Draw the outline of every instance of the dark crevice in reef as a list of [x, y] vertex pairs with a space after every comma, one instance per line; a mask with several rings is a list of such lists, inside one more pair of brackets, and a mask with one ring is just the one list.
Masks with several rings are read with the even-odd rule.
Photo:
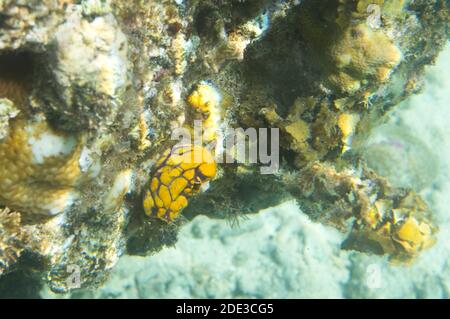
[[42, 278], [42, 274], [38, 269], [42, 268], [42, 263], [45, 263], [41, 258], [30, 252], [24, 252], [19, 258], [17, 267], [13, 267], [9, 271], [0, 277], [0, 299], [40, 299], [41, 297], [40, 293], [44, 285]]
[[303, 4], [291, 9], [286, 17], [279, 21], [274, 21], [268, 32], [261, 40], [256, 42], [248, 47], [245, 54], [245, 67], [246, 73], [249, 78], [249, 83], [259, 84], [265, 87], [266, 89], [275, 100], [280, 108], [278, 111], [280, 116], [285, 116], [296, 98], [315, 95], [319, 92], [318, 84], [323, 72], [319, 65], [312, 60], [311, 48], [309, 44], [305, 42], [302, 36], [303, 31], [299, 22], [299, 12], [303, 12]]
[[33, 68], [33, 61], [32, 54], [28, 52], [24, 51], [19, 52], [12, 51], [8, 52], [4, 52], [0, 53], [0, 78], [6, 78], [15, 79], [19, 81], [24, 82], [30, 79], [31, 72]]
[[40, 291], [42, 287], [42, 283], [41, 279], [37, 276], [28, 272], [16, 271], [17, 272], [12, 272], [2, 277], [0, 281], [0, 299], [40, 299]]
[[41, 299], [40, 292], [43, 287], [42, 274], [34, 270], [39, 268], [39, 258], [34, 261], [34, 255], [25, 253], [20, 257], [21, 267], [19, 268], [11, 269], [9, 272], [0, 277], [0, 299]]
[[195, 19], [195, 27], [197, 32], [202, 33], [206, 31], [211, 31], [211, 28], [215, 26], [218, 21], [222, 21], [227, 32], [231, 31], [237, 26], [256, 17], [271, 5], [271, 0], [247, 0], [241, 1], [237, 0], [233, 1], [215, 0], [211, 0], [209, 1], [202, 1], [201, 5], [199, 5], [194, 15]]
[[0, 55], [0, 98], [7, 98], [13, 101], [18, 106], [22, 106], [32, 87], [32, 80], [34, 73], [34, 61], [30, 52], [19, 52], [12, 51], [8, 52], [2, 52]]

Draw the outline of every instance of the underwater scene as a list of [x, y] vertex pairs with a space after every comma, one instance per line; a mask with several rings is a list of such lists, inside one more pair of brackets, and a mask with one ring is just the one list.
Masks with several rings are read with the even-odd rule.
[[449, 2], [442, 0], [0, 0], [0, 298], [73, 299], [273, 299], [450, 298], [450, 79]]

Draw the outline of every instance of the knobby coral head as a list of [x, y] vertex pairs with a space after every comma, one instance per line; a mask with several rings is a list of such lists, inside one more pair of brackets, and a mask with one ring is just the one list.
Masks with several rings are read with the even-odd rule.
[[196, 145], [188, 145], [184, 146], [176, 146], [166, 152], [158, 161], [152, 177], [150, 181], [149, 189], [146, 189], [143, 204], [145, 212], [148, 216], [154, 217], [167, 222], [171, 222], [179, 216], [182, 211], [188, 204], [188, 199], [200, 191], [202, 187], [215, 177], [217, 169], [216, 164], [211, 154], [206, 148]]

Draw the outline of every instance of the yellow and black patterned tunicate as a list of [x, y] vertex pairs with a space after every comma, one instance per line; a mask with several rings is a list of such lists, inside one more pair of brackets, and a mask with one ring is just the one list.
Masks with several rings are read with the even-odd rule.
[[167, 151], [157, 163], [148, 188], [145, 192], [143, 204], [146, 215], [158, 218], [167, 222], [171, 222], [178, 217], [181, 212], [188, 204], [188, 198], [199, 192], [202, 185], [215, 177], [217, 168], [213, 157], [207, 149], [201, 146], [195, 145], [187, 145], [185, 146], [177, 146]]

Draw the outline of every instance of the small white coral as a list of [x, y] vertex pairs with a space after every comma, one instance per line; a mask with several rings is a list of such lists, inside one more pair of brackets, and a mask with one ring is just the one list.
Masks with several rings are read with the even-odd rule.
[[55, 50], [49, 56], [49, 68], [55, 87], [49, 87], [43, 83], [41, 87], [44, 93], [38, 94], [42, 100], [41, 105], [47, 109], [47, 114], [57, 114], [60, 119], [60, 127], [68, 130], [91, 128], [100, 123], [109, 124], [113, 122], [121, 105], [120, 95], [124, 92], [128, 77], [127, 39], [120, 29], [112, 13], [92, 18], [83, 17], [80, 7], [76, 6], [66, 14], [66, 21], [57, 28], [53, 42]]
[[127, 42], [125, 36], [118, 27], [114, 17], [111, 15], [96, 17], [92, 22], [82, 18], [79, 12], [74, 12], [68, 17], [66, 22], [59, 27], [56, 33], [55, 40], [58, 47], [57, 56], [57, 68], [52, 69], [59, 84], [64, 88], [64, 95], [69, 96], [76, 93], [70, 90], [73, 81], [81, 86], [86, 86], [90, 88], [95, 92], [112, 96], [116, 96], [121, 88], [125, 85], [127, 72]]

